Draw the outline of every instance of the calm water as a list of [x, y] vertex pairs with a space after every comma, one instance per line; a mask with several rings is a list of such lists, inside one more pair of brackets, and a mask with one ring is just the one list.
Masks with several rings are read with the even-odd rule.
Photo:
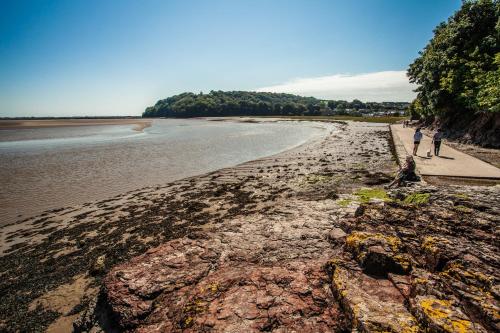
[[132, 125], [66, 127], [8, 130], [0, 130], [0, 226], [50, 209], [104, 199], [133, 189], [160, 184], [230, 166], [279, 152], [301, 144], [310, 139], [324, 134], [324, 130], [314, 123], [300, 122], [250, 123], [230, 122], [218, 122], [203, 120], [172, 120], [162, 119], [153, 121], [153, 125], [142, 132], [134, 131]]

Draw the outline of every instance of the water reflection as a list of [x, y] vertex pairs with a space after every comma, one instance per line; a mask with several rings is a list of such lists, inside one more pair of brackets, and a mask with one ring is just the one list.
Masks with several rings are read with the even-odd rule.
[[300, 144], [315, 136], [323, 134], [323, 130], [310, 123], [288, 122], [260, 123], [218, 122], [203, 120], [176, 120], [158, 119], [142, 132], [134, 131], [132, 125], [64, 127], [14, 130], [0, 130], [0, 225], [50, 209], [102, 199], [142, 187], [166, 183], [174, 180], [207, 172], [276, 153]]

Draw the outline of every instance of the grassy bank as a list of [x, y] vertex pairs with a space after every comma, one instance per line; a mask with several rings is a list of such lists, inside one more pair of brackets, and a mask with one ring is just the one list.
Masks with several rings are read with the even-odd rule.
[[340, 116], [251, 116], [257, 118], [278, 118], [298, 120], [323, 121], [329, 122], [330, 121], [356, 121], [360, 122], [381, 123], [387, 123], [392, 124], [407, 119], [407, 117], [383, 116], [368, 117], [362, 116], [344, 116], [338, 115]]

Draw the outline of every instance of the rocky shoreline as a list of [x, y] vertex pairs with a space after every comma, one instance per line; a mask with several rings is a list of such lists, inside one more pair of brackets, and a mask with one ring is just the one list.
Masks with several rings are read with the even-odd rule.
[[0, 330], [11, 331], [97, 331], [173, 332], [226, 331], [304, 331], [417, 332], [427, 330], [434, 332], [499, 331], [498, 225], [500, 196], [498, 187], [433, 186], [423, 184], [387, 192], [381, 186], [390, 181], [397, 168], [392, 152], [388, 127], [374, 124], [329, 124], [329, 136], [277, 155], [162, 186], [135, 191], [98, 203], [52, 211], [1, 230], [0, 237], [4, 245], [0, 259], [1, 281]]

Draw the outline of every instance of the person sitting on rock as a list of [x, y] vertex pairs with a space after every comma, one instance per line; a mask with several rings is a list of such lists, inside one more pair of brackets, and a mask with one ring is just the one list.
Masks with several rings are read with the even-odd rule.
[[415, 173], [416, 165], [414, 160], [412, 156], [408, 156], [406, 159], [406, 163], [405, 164], [399, 171], [396, 177], [387, 187], [389, 188], [395, 185], [398, 187], [405, 181], [414, 181], [418, 180], [418, 178]]

